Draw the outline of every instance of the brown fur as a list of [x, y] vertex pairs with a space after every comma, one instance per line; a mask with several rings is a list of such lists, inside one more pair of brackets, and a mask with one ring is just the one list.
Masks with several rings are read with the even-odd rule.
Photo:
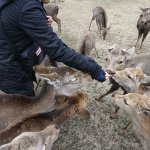
[[96, 20], [96, 22], [98, 29], [100, 32], [100, 34], [102, 29], [102, 34], [104, 41], [107, 34], [107, 30], [111, 29], [109, 28], [111, 27], [107, 28], [107, 14], [104, 8], [99, 6], [96, 6], [96, 7], [92, 9], [93, 14], [89, 27], [89, 32], [90, 30], [91, 24], [94, 19]]
[[133, 93], [128, 93], [130, 94], [122, 95], [114, 95], [114, 99], [118, 106], [120, 107], [129, 114], [132, 120], [133, 127], [137, 135], [140, 139], [142, 143], [145, 150], [149, 150], [150, 148], [150, 118], [148, 114], [150, 112], [150, 108], [149, 101], [148, 97], [141, 95]]
[[[107, 71], [109, 73], [113, 73], [113, 72], [122, 70], [126, 68], [128, 68], [141, 67], [145, 75], [150, 75], [150, 66], [149, 64], [150, 54], [139, 55], [135, 55], [133, 56], [135, 49], [134, 47], [130, 49], [126, 50], [123, 49], [117, 45], [114, 45], [108, 49], [108, 57], [106, 58], [107, 64], [106, 72]], [[110, 79], [111, 84], [112, 82], [112, 86], [109, 90], [109, 91], [99, 97], [98, 100], [100, 100], [104, 97], [120, 88], [119, 84], [114, 80], [112, 79]], [[125, 92], [126, 94], [126, 91]]]
[[86, 34], [85, 35], [82, 39], [81, 44], [79, 48], [79, 50], [82, 55], [85, 55], [89, 56], [92, 49], [95, 49], [97, 56], [98, 58], [98, 53], [96, 49], [95, 43], [95, 37], [93, 33], [89, 32]]
[[52, 147], [54, 142], [57, 140], [58, 136], [60, 130], [54, 125], [49, 125], [48, 127], [43, 130], [39, 132], [25, 132], [18, 136], [9, 143], [4, 145], [0, 146], [0, 150], [31, 150], [31, 149], [38, 150], [36, 149], [43, 150], [51, 150]]
[[125, 68], [124, 70], [120, 71], [115, 71], [112, 76], [113, 79], [122, 87], [129, 93], [135, 93], [144, 94], [148, 94], [150, 91], [149, 91], [147, 86], [145, 85], [150, 82], [149, 77], [149, 76], [144, 75], [143, 70], [142, 72], [141, 68]]
[[47, 15], [51, 16], [54, 21], [58, 24], [58, 32], [62, 33], [61, 32], [61, 21], [57, 16], [59, 11], [59, 7], [58, 6], [53, 4], [54, 5], [50, 4], [45, 4], [44, 7], [46, 11]]
[[[0, 131], [5, 128], [13, 121], [19, 118], [25, 118], [29, 116], [29, 115], [33, 116], [33, 115], [41, 113], [45, 113], [54, 109], [55, 109], [54, 103], [55, 101], [55, 96], [61, 93], [67, 94], [71, 94], [77, 90], [78, 90], [83, 83], [84, 85], [86, 81], [90, 80], [89, 75], [84, 74], [68, 67], [64, 67], [56, 68], [54, 67], [50, 68], [39, 66], [35, 66], [34, 69], [36, 73], [37, 76], [40, 77], [44, 78], [44, 80], [48, 80], [44, 87], [38, 96], [34, 97], [30, 97], [10, 94], [11, 95], [0, 95], [0, 107], [1, 111], [0, 116]], [[52, 83], [47, 83], [50, 82]]]
[[135, 46], [137, 46], [137, 44], [142, 36], [142, 40], [140, 48], [141, 50], [142, 45], [150, 30], [150, 8], [148, 8], [142, 9], [141, 7], [142, 13], [139, 18], [137, 22], [138, 36], [138, 38]]
[[85, 109], [87, 101], [87, 96], [85, 96], [85, 94], [81, 92], [77, 92], [70, 96], [61, 95], [57, 95], [55, 98], [56, 102], [55, 103], [55, 108], [53, 111], [34, 115], [35, 116], [30, 117], [31, 115], [24, 120], [25, 119], [21, 118], [16, 122], [18, 122], [17, 125], [13, 122], [6, 128], [0, 132], [0, 144], [5, 144], [9, 142], [14, 138], [20, 134], [27, 131], [34, 132], [36, 131], [37, 132], [42, 130], [51, 124], [55, 124], [59, 125], [63, 123], [65, 121], [69, 119], [74, 117], [79, 116], [86, 119], [90, 117], [89, 112]]

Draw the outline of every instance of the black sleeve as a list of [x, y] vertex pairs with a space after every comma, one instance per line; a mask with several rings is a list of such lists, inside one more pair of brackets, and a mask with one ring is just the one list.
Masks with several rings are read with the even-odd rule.
[[22, 9], [20, 13], [19, 22], [20, 27], [39, 45], [50, 58], [59, 62], [62, 62], [67, 65], [74, 68], [90, 74], [93, 76], [98, 76], [101, 70], [101, 66], [98, 65], [92, 58], [84, 56], [74, 50], [70, 48], [59, 39], [57, 35], [53, 31], [52, 27], [49, 27], [46, 20], [43, 8], [39, 2], [37, 1], [29, 1]]

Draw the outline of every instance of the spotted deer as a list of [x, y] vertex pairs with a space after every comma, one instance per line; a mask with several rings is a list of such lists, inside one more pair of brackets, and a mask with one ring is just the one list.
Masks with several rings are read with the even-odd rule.
[[108, 22], [107, 18], [107, 14], [104, 8], [99, 6], [96, 6], [96, 7], [92, 9], [93, 15], [89, 26], [89, 30], [90, 32], [90, 28], [93, 20], [95, 19], [96, 21], [97, 27], [99, 32], [101, 33], [102, 30], [102, 34], [103, 40], [105, 40], [107, 33], [107, 32], [110, 28], [111, 27], [107, 27], [107, 22]]
[[129, 114], [130, 118], [131, 118], [133, 127], [138, 137], [141, 141], [143, 145], [144, 149], [145, 150], [149, 150], [150, 148], [150, 115], [149, 117], [150, 111], [150, 101], [148, 97], [144, 95], [142, 95], [135, 93], [130, 93], [125, 95], [113, 94], [113, 95], [115, 103], [122, 109]]
[[49, 125], [48, 127], [43, 130], [39, 132], [25, 132], [21, 134], [12, 140], [10, 143], [0, 146], [0, 150], [28, 150], [32, 149], [37, 150], [51, 150], [54, 142], [57, 140], [59, 133], [60, 130], [55, 127], [55, 125]]

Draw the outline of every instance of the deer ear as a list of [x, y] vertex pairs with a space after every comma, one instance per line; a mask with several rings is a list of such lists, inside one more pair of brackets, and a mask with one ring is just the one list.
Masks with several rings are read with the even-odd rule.
[[146, 85], [146, 83], [141, 83], [139, 86], [139, 91], [144, 94], [147, 88]]
[[150, 109], [144, 108], [146, 107], [141, 107], [139, 111], [138, 109], [138, 113], [141, 113], [145, 115], [150, 117]]
[[143, 12], [147, 11], [149, 8], [141, 8], [140, 6], [140, 10]]
[[125, 56], [126, 55], [128, 54], [125, 49], [121, 49], [121, 55]]
[[144, 79], [143, 77], [142, 82], [149, 85], [148, 83], [150, 83], [150, 76], [148, 76], [144, 74]]
[[89, 119], [90, 118], [90, 114], [89, 111], [88, 111], [85, 109], [81, 109], [78, 111], [78, 115], [83, 119]]
[[53, 70], [57, 68], [55, 67], [47, 67], [40, 65], [37, 65], [33, 66], [33, 69], [36, 73], [41, 74], [48, 74], [53, 73]]
[[50, 74], [45, 74], [41, 73], [37, 74], [37, 76], [38, 78], [48, 80], [48, 81], [51, 80], [58, 78], [59, 78], [58, 74], [55, 72], [54, 72]]
[[117, 44], [113, 44], [112, 46], [108, 48], [109, 53], [110, 52], [117, 47]]
[[110, 30], [111, 26], [110, 26], [106, 28], [108, 29], [106, 30]]

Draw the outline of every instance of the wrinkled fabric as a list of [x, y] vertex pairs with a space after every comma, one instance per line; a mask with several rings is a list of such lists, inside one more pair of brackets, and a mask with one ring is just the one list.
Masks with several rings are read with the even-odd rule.
[[[70, 48], [59, 39], [57, 35], [53, 31], [52, 27], [48, 26], [47, 21], [45, 16], [45, 12], [41, 4], [38, 0], [11, 0], [11, 3], [7, 5], [2, 8], [1, 15], [4, 27], [16, 48], [16, 52], [20, 54], [29, 47], [35, 42], [50, 58], [59, 62], [62, 62], [67, 65], [74, 68], [90, 74], [95, 78], [97, 78], [101, 72], [101, 68], [92, 58], [82, 55], [78, 53], [74, 50]], [[32, 73], [32, 69], [27, 73], [20, 64], [17, 59], [13, 50], [9, 46], [3, 35], [1, 25], [0, 23], [0, 89], [7, 93], [15, 93], [25, 95], [29, 95], [33, 92]], [[8, 0], [0, 0], [0, 9]]]

